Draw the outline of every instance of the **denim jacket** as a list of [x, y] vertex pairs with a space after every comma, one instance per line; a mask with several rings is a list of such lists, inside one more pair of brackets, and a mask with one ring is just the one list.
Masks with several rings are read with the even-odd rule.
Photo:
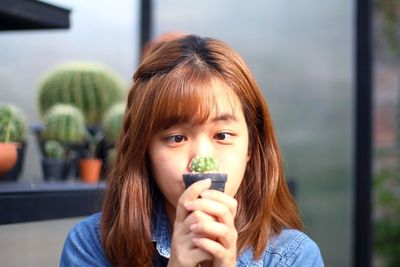
[[[266, 247], [262, 256], [258, 259], [254, 259], [251, 247], [247, 249], [237, 258], [237, 267], [284, 266], [297, 266], [301, 267], [316, 266], [314, 267], [324, 266], [320, 251], [316, 243], [303, 233], [297, 230], [291, 229], [284, 229], [279, 235], [272, 238]], [[65, 267], [80, 266], [78, 267], [91, 266], [95, 267], [111, 266], [105, 255], [101, 241], [99, 227], [101, 214], [97, 213], [87, 218], [73, 227], [66, 239], [62, 253], [60, 266]], [[169, 255], [170, 257], [170, 242], [169, 223], [166, 215], [164, 209], [157, 209], [157, 213], [154, 217], [153, 242], [158, 253], [154, 260], [154, 266], [167, 266]]]

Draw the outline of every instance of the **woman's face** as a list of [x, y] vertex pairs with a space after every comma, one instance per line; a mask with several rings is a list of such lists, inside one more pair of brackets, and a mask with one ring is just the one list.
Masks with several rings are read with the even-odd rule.
[[242, 180], [249, 157], [249, 144], [248, 130], [241, 105], [237, 96], [222, 82], [216, 80], [211, 83], [216, 103], [207, 120], [204, 124], [195, 126], [190, 123], [175, 125], [165, 130], [158, 132], [151, 140], [149, 147], [149, 153], [151, 162], [152, 170], [156, 183], [170, 206], [176, 208], [177, 201], [185, 188], [183, 183], [182, 174], [190, 172], [189, 165], [192, 159], [196, 156], [214, 156], [218, 160], [220, 172], [224, 172], [228, 174], [228, 178], [225, 188], [225, 192], [231, 196], [234, 196], [238, 189]]

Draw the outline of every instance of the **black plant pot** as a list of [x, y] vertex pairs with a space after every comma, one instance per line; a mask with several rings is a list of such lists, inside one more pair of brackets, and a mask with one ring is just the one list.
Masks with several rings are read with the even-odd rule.
[[222, 192], [224, 192], [225, 184], [227, 180], [227, 174], [225, 173], [189, 173], [187, 174], [183, 174], [183, 178], [185, 185], [186, 189], [188, 187], [195, 182], [205, 179], [210, 178], [212, 181], [211, 187], [210, 189], [218, 190]]
[[[87, 143], [83, 143], [85, 144], [67, 144], [65, 145], [68, 151], [68, 176], [66, 179], [70, 177], [79, 177], [79, 170], [78, 165], [79, 159], [81, 159], [85, 154], [88, 149], [89, 144]], [[39, 149], [41, 152], [42, 157], [45, 158], [46, 156], [44, 151], [44, 147], [46, 140], [42, 138], [41, 133], [43, 130], [44, 126], [41, 124], [35, 124], [30, 127], [31, 131], [36, 137]]]
[[70, 164], [68, 161], [64, 160], [59, 160], [46, 158], [42, 158], [42, 167], [44, 178], [47, 181], [63, 181], [68, 179], [69, 178], [70, 168]]
[[[78, 165], [79, 159], [84, 158], [89, 148], [89, 143], [87, 142], [83, 144], [68, 144], [67, 146], [70, 153], [70, 175], [74, 177], [79, 177]], [[101, 159], [105, 163], [102, 165], [101, 176], [103, 180], [108, 172], [107, 156], [108, 150], [114, 146], [108, 143], [103, 139], [96, 147], [95, 156]], [[42, 139], [41, 133], [44, 127], [43, 124], [38, 123], [30, 126], [30, 130], [36, 137], [37, 142], [42, 155], [44, 157], [46, 156], [44, 152], [44, 145], [46, 140]], [[99, 132], [103, 131], [101, 127], [97, 125], [87, 126], [87, 130], [94, 136]]]
[[17, 161], [15, 165], [11, 170], [4, 174], [0, 176], [0, 181], [17, 181], [19, 177], [22, 172], [24, 163], [27, 146], [27, 142], [23, 142], [18, 146], [17, 151]]

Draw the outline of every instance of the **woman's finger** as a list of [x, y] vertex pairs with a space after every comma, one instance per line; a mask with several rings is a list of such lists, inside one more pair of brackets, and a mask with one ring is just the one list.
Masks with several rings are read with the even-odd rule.
[[202, 238], [194, 237], [192, 241], [199, 248], [212, 255], [214, 259], [213, 262], [213, 266], [231, 266], [231, 264], [236, 262], [236, 246], [230, 249], [227, 249], [220, 244], [220, 243], [210, 239], [206, 238]]
[[201, 211], [217, 218], [218, 221], [228, 225], [230, 227], [234, 227], [234, 216], [229, 208], [224, 204], [210, 199], [200, 198], [185, 203], [185, 208], [190, 211]]
[[[172, 237], [171, 246], [170, 262], [171, 266], [197, 266], [198, 263], [208, 260], [210, 260], [213, 258], [211, 254], [205, 251], [200, 249], [192, 243], [192, 238], [200, 237], [196, 233], [191, 231], [187, 234], [182, 234], [182, 223], [180, 226], [181, 229], [175, 229]], [[185, 227], [188, 229], [190, 227]]]
[[201, 249], [197, 247], [196, 247], [190, 251], [190, 257], [189, 255], [185, 255], [185, 257], [190, 258], [190, 261], [195, 263], [204, 262], [202, 261], [212, 260], [213, 258], [212, 254]]
[[214, 200], [221, 203], [225, 204], [231, 211], [231, 212], [233, 215], [235, 217], [237, 209], [238, 203], [236, 199], [224, 193], [217, 190], [206, 190], [200, 194], [202, 198]]
[[189, 212], [185, 207], [184, 204], [189, 201], [199, 198], [200, 194], [204, 191], [210, 188], [211, 184], [211, 180], [209, 179], [204, 179], [194, 183], [185, 190], [180, 197], [176, 208], [176, 216], [175, 221], [180, 222], [184, 221], [184, 220], [187, 216]]
[[205, 224], [217, 221], [216, 220], [216, 218], [199, 210], [194, 210], [196, 211], [191, 212], [185, 219], [183, 223], [184, 227], [188, 230], [184, 233], [186, 234], [190, 232], [191, 232], [190, 227], [192, 225], [201, 222], [204, 224]]
[[205, 223], [204, 221], [200, 221], [200, 222], [192, 224], [189, 229], [197, 236], [206, 237], [210, 239], [215, 240], [221, 243], [227, 249], [236, 244], [237, 238], [237, 232], [233, 227], [233, 229], [222, 223], [216, 222], [209, 222]]

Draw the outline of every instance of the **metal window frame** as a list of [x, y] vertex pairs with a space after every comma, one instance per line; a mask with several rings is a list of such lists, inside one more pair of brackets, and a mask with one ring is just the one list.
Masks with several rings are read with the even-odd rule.
[[371, 193], [372, 187], [372, 111], [373, 107], [372, 102], [372, 40], [372, 0], [356, 0], [355, 19], [355, 73], [354, 96], [355, 105], [354, 114], [354, 139], [353, 196], [353, 266], [360, 267], [371, 267], [372, 249]]

